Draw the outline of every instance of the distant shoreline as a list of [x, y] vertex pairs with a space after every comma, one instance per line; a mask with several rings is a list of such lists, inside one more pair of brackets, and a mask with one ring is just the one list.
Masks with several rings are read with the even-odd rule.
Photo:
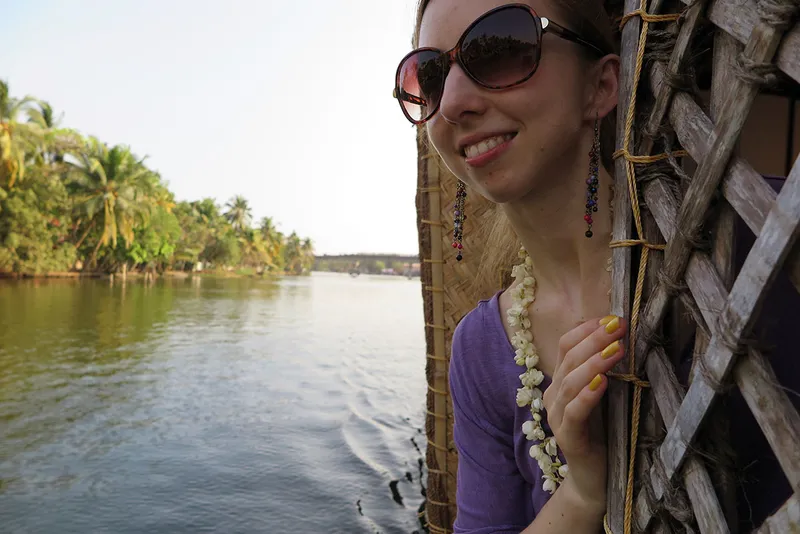
[[31, 273], [16, 273], [0, 272], [0, 280], [68, 279], [82, 279], [119, 280], [123, 279], [138, 280], [144, 280], [149, 278], [180, 279], [188, 279], [193, 277], [214, 278], [276, 278], [304, 276], [300, 275], [277, 273], [259, 273], [239, 270], [231, 272], [221, 271], [193, 272], [167, 271], [160, 273], [129, 272], [124, 276], [120, 273], [85, 272], [52, 272], [35, 274]]

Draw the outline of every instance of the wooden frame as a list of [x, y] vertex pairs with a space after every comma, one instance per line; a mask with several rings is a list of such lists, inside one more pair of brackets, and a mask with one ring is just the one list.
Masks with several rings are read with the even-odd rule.
[[[629, 533], [633, 528], [667, 530], [667, 524], [655, 524], [653, 505], [663, 499], [668, 487], [683, 484], [700, 532], [727, 532], [735, 528], [726, 516], [704, 462], [689, 453], [718, 395], [718, 386], [733, 378], [763, 431], [795, 493], [800, 490], [800, 417], [777, 381], [766, 358], [756, 349], [741, 351], [744, 338], [750, 334], [768, 289], [784, 265], [796, 289], [800, 290], [798, 263], [800, 248], [795, 246], [800, 229], [800, 163], [796, 163], [779, 195], [775, 193], [752, 167], [736, 156], [737, 141], [760, 87], [755, 68], [772, 62], [797, 81], [800, 41], [790, 12], [798, 7], [788, 2], [755, 3], [730, 0], [691, 3], [683, 13], [669, 61], [654, 60], [643, 76], [653, 98], [641, 98], [635, 113], [650, 112], [643, 132], [654, 132], [667, 121], [676, 138], [666, 150], [684, 148], [698, 165], [680, 203], [662, 175], [646, 183], [641, 193], [667, 244], [662, 265], [642, 310], [635, 334], [635, 374], [648, 376], [657, 409], [667, 429], [664, 440], [641, 469], [634, 511], [626, 514], [620, 500], [628, 486], [627, 451], [615, 445], [619, 438], [611, 433], [608, 531]], [[651, 343], [652, 337], [664, 323], [675, 286], [682, 284], [689, 290], [685, 296], [698, 312], [699, 332], [690, 384], [686, 393], [679, 387], [669, 355]], [[705, 14], [716, 27], [709, 118], [687, 93], [678, 92], [666, 81], [682, 73]], [[649, 23], [664, 23], [656, 17], [664, 2], [653, 1], [648, 12], [644, 1], [627, 0], [624, 11], [635, 16], [622, 31], [622, 96], [643, 92], [636, 77], [636, 59], [643, 57]], [[758, 237], [734, 283], [730, 284], [734, 209]], [[630, 160], [645, 162], [657, 140], [643, 133], [636, 139], [637, 155], [617, 160], [617, 190], [628, 185], [625, 172]], [[625, 281], [634, 280], [629, 258], [617, 253], [614, 258], [614, 291], [618, 302], [631, 292]], [[773, 525], [799, 527], [796, 495], [761, 530]], [[691, 241], [707, 222], [714, 224], [713, 254], [696, 250]], [[715, 193], [721, 190], [725, 203], [716, 221], [706, 220]], [[611, 414], [629, 414], [626, 394], [611, 399]], [[628, 239], [629, 219], [615, 223], [615, 240]], [[630, 95], [621, 99], [620, 123], [624, 124]], [[610, 432], [618, 432], [622, 424], [615, 417]], [[630, 208], [633, 194], [621, 200]], [[622, 129], [617, 147], [624, 148]]]

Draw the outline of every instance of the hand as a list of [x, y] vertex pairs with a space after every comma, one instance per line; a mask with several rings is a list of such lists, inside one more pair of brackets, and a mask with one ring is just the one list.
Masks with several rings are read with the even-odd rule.
[[588, 321], [568, 332], [559, 340], [559, 354], [551, 385], [546, 390], [543, 397], [548, 423], [564, 456], [569, 467], [568, 480], [579, 498], [588, 505], [605, 508], [606, 482], [606, 440], [598, 407], [607, 387], [607, 379], [604, 374], [611, 370], [624, 356], [625, 351], [621, 341], [627, 329], [627, 323], [621, 318], [610, 316], [605, 318]]

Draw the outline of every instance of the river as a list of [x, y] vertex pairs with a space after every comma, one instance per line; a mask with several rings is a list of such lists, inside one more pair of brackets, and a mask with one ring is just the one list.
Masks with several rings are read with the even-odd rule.
[[423, 499], [425, 353], [420, 280], [316, 273], [309, 277], [276, 280], [203, 278], [158, 280], [152, 285], [91, 280], [32, 280], [0, 283], [0, 530], [3, 534], [134, 533], [421, 533], [417, 511]]

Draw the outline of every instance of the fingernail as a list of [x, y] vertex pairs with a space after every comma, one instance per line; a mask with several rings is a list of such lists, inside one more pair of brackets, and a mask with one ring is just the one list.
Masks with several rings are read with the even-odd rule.
[[614, 317], [609, 323], [605, 325], [605, 330], [607, 334], [612, 334], [616, 332], [619, 328], [620, 326], [620, 322], [619, 317]]
[[599, 388], [602, 383], [603, 380], [602, 375], [598, 375], [590, 382], [589, 387], [590, 391], [595, 391]]
[[600, 320], [599, 324], [602, 326], [606, 326], [608, 324], [614, 319], [617, 317], [614, 315], [608, 315]]
[[603, 359], [607, 359], [615, 355], [620, 351], [621, 347], [621, 343], [619, 340], [612, 343], [602, 351], [601, 355]]

